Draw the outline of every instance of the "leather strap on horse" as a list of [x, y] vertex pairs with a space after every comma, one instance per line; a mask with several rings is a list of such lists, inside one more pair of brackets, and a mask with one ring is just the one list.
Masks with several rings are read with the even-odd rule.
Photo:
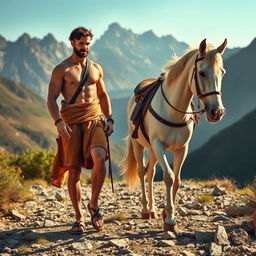
[[111, 162], [110, 149], [109, 138], [107, 135], [107, 144], [109, 159], [109, 176], [111, 180], [112, 191], [114, 194], [114, 187], [113, 180], [112, 167]]
[[192, 78], [194, 74], [195, 84], [195, 86], [197, 94], [197, 96], [199, 99], [212, 95], [222, 95], [222, 92], [220, 91], [214, 91], [203, 93], [201, 91], [199, 86], [198, 77], [197, 66], [197, 62], [198, 62], [204, 59], [204, 57], [200, 57], [197, 55], [194, 65], [194, 69], [192, 74]]
[[151, 105], [150, 104], [149, 109], [150, 113], [159, 121], [164, 124], [168, 126], [174, 127], [178, 128], [188, 126], [193, 120], [193, 118], [191, 118], [187, 121], [183, 123], [176, 123], [168, 121], [163, 118], [156, 113], [153, 109]]
[[83, 69], [81, 74], [80, 81], [79, 85], [76, 91], [70, 101], [69, 104], [74, 104], [81, 91], [85, 84], [89, 76], [90, 67], [91, 63], [89, 59], [87, 57], [86, 65]]

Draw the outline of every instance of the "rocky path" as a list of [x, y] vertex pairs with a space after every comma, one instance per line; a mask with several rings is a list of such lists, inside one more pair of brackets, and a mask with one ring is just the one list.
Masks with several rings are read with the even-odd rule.
[[[159, 255], [190, 256], [197, 255], [226, 256], [256, 255], [256, 239], [253, 226], [251, 222], [251, 216], [247, 215], [252, 211], [246, 204], [246, 196], [229, 193], [219, 187], [211, 188], [186, 184], [182, 185], [177, 198], [177, 220], [182, 233], [177, 238], [173, 233], [162, 231], [162, 220], [160, 216], [156, 219], [144, 220], [140, 218], [141, 207], [139, 190], [133, 193], [129, 192], [123, 183], [115, 183], [116, 193], [112, 194], [110, 184], [104, 184], [103, 190], [100, 202], [105, 221], [105, 229], [101, 232], [95, 232], [90, 223], [89, 215], [86, 209], [90, 194], [90, 186], [83, 185], [83, 204], [86, 226], [86, 232], [82, 235], [73, 235], [68, 232], [75, 218], [66, 188], [58, 189], [53, 187], [45, 188], [34, 185], [31, 189], [33, 196], [32, 200], [26, 202], [22, 208], [16, 209], [11, 216], [0, 217], [0, 255], [39, 255], [44, 256], [93, 255], [97, 256], [114, 255]], [[164, 207], [165, 197], [165, 188], [163, 182], [155, 182], [155, 191], [156, 203], [159, 215]]]

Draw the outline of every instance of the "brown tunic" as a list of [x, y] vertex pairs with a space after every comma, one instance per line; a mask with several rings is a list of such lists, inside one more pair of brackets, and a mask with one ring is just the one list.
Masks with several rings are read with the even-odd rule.
[[61, 137], [57, 138], [58, 149], [53, 163], [51, 180], [53, 185], [59, 187], [63, 186], [66, 171], [72, 169], [77, 169], [83, 167], [90, 169], [93, 167], [93, 162], [91, 158], [90, 152], [93, 147], [103, 147], [107, 151], [107, 142], [104, 130], [104, 121], [99, 102], [100, 101], [96, 100], [90, 103], [82, 103], [68, 104], [62, 101], [61, 116], [62, 120], [69, 125], [72, 131], [71, 134], [71, 138], [67, 140]]

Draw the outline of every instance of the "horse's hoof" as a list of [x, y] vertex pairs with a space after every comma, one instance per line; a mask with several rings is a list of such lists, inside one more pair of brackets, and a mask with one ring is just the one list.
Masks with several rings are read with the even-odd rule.
[[164, 222], [164, 231], [170, 231], [176, 234], [177, 236], [180, 232], [177, 224], [171, 225], [173, 224], [169, 224]]
[[157, 216], [156, 212], [151, 212], [150, 215], [151, 219], [153, 219], [157, 218]]
[[141, 213], [141, 218], [144, 219], [150, 219], [150, 213]]

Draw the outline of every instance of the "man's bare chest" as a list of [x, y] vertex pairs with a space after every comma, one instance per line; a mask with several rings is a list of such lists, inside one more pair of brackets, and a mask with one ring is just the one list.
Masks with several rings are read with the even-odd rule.
[[[64, 76], [64, 80], [65, 84], [69, 85], [72, 87], [76, 87], [79, 85], [81, 77], [82, 69], [83, 68], [75, 66], [67, 69]], [[96, 84], [99, 78], [99, 72], [92, 66], [91, 66], [88, 79], [87, 78], [86, 84], [89, 85]]]

